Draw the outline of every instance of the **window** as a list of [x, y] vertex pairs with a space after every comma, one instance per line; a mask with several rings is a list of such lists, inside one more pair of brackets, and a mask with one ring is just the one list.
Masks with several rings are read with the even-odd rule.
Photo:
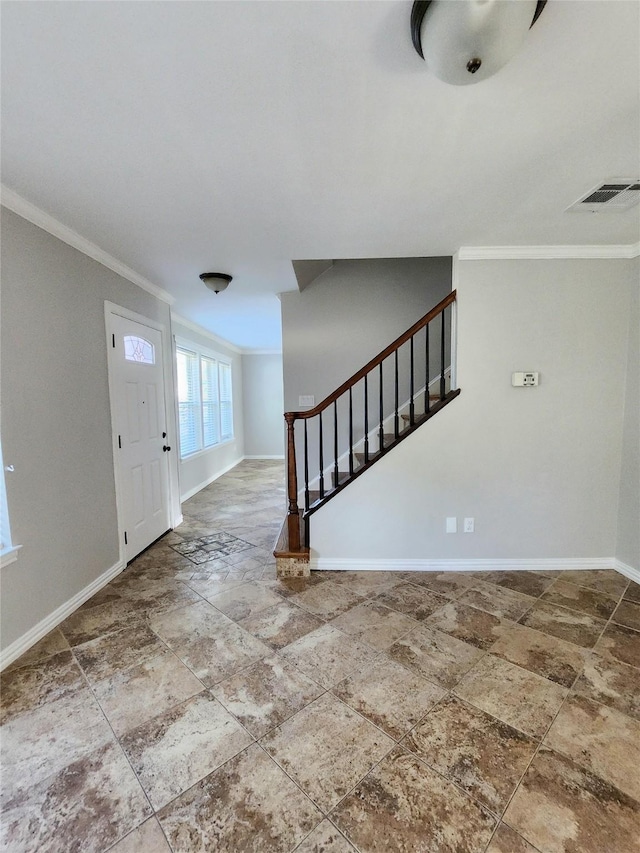
[[180, 456], [184, 458], [199, 451], [210, 448], [233, 438], [232, 369], [230, 363], [215, 355], [187, 342], [177, 342], [177, 386], [179, 418]]
[[[14, 546], [11, 537], [7, 500], [4, 475], [5, 471], [2, 459], [2, 450], [0, 444], [0, 565], [3, 566], [13, 562], [17, 557], [17, 552], [20, 546]], [[12, 465], [6, 470], [13, 470]]]
[[126, 360], [142, 363], [151, 364], [155, 364], [155, 348], [153, 344], [145, 339], [134, 335], [124, 335], [124, 352]]

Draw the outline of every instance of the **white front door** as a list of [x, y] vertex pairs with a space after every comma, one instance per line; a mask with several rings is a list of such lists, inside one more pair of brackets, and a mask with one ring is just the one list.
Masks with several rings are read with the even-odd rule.
[[112, 417], [117, 435], [115, 444], [116, 462], [119, 485], [119, 514], [124, 537], [126, 562], [127, 563], [170, 528], [170, 495], [168, 454], [171, 449], [167, 437], [162, 342], [162, 333], [158, 330], [118, 315], [110, 314], [109, 335], [109, 359]]

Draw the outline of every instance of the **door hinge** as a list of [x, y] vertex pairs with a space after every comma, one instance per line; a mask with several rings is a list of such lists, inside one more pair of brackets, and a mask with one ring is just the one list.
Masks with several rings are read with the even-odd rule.
[[122, 446], [121, 443], [121, 437], [122, 436], [118, 435], [118, 446], [120, 450]]
[[114, 349], [116, 345], [115, 342], [115, 334], [112, 334], [112, 345]]
[[125, 544], [128, 544], [127, 532], [125, 530], [124, 534], [124, 538]]

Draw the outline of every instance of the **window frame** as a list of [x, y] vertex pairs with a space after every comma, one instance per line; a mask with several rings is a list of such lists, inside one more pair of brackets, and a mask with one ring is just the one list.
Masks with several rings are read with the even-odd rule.
[[0, 442], [0, 569], [14, 562], [18, 559], [18, 552], [21, 546], [14, 544], [11, 535], [11, 530], [8, 505], [5, 478], [5, 469], [3, 461], [1, 439]]
[[[233, 412], [233, 363], [231, 358], [185, 338], [174, 336], [175, 346], [176, 386], [177, 432], [180, 461], [189, 460], [218, 448], [235, 440], [235, 428]], [[181, 351], [197, 358], [197, 400], [191, 401], [182, 401], [196, 406], [198, 411], [196, 430], [196, 449], [183, 454], [180, 424], [180, 407], [181, 403], [178, 390], [178, 354]], [[223, 437], [222, 432], [221, 367], [229, 369], [230, 387], [231, 434]], [[215, 401], [205, 400], [203, 359], [214, 362], [217, 394]], [[217, 415], [217, 440], [212, 443], [205, 445], [205, 406], [214, 405]]]

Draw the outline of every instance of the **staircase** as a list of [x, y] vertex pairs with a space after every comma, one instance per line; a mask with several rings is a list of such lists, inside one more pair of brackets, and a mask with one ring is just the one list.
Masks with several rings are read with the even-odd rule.
[[288, 512], [274, 550], [279, 577], [308, 575], [310, 529], [310, 517], [403, 440], [449, 404], [461, 392], [456, 387], [454, 364], [456, 291], [454, 291], [315, 407], [305, 411], [284, 413], [287, 429], [287, 482]]

